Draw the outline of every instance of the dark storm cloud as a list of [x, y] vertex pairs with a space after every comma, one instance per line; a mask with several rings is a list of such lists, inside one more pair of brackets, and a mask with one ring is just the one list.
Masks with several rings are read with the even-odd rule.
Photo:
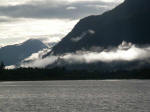
[[[16, 18], [42, 18], [59, 19], [77, 19], [93, 14], [100, 14], [109, 9], [106, 8], [108, 8], [114, 7], [115, 4], [113, 3], [97, 2], [98, 1], [88, 2], [89, 1], [81, 2], [75, 2], [67, 3], [63, 4], [63, 2], [56, 5], [54, 1], [51, 2], [34, 2], [36, 3], [29, 2], [25, 4], [18, 5], [12, 6], [0, 6], [0, 16], [4, 16]], [[0, 21], [4, 21], [6, 20], [2, 20]]]

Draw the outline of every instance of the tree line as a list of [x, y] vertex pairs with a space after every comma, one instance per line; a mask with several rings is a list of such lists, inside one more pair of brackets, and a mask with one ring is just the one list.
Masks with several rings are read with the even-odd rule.
[[133, 70], [131, 71], [122, 71], [104, 72], [96, 71], [78, 70], [68, 70], [64, 67], [57, 67], [49, 69], [29, 68], [21, 68], [9, 70], [3, 69], [0, 75], [0, 81], [27, 81], [52, 80], [97, 80], [114, 79], [150, 79], [150, 69]]
[[64, 67], [55, 67], [50, 69], [46, 68], [41, 69], [37, 68], [20, 68], [14, 69], [8, 70], [10, 69], [5, 69], [5, 66], [3, 62], [1, 62], [0, 65], [0, 81], [26, 81], [43, 80], [96, 80], [113, 79], [150, 79], [150, 68], [136, 69], [128, 71], [129, 70], [124, 70], [108, 71], [90, 70], [90, 71], [83, 69], [67, 69]]

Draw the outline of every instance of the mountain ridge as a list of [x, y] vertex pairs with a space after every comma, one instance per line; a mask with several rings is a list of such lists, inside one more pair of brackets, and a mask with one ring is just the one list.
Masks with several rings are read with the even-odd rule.
[[46, 45], [39, 40], [35, 39], [30, 39], [20, 44], [10, 45], [3, 47], [0, 48], [0, 61], [2, 61], [6, 64], [5, 65], [9, 66], [10, 65], [15, 65], [19, 63], [21, 61], [29, 56], [33, 53], [35, 53], [39, 51], [40, 50], [44, 49], [45, 48], [49, 48]]
[[[82, 19], [76, 24], [72, 31], [55, 46], [53, 48], [51, 52], [47, 54], [47, 56], [51, 54], [52, 53], [58, 55], [56, 54], [61, 54], [73, 52], [84, 49], [88, 50], [92, 47], [98, 47], [107, 48], [113, 46], [117, 46], [122, 43], [122, 41], [132, 42], [132, 43], [141, 45], [150, 44], [150, 39], [147, 37], [150, 37], [150, 30], [149, 32], [150, 26], [150, 9], [149, 4], [150, 6], [150, 1], [146, 0], [125, 0], [124, 2], [112, 10], [106, 12], [101, 15], [94, 16], [90, 16]], [[95, 32], [90, 34], [89, 30]]]

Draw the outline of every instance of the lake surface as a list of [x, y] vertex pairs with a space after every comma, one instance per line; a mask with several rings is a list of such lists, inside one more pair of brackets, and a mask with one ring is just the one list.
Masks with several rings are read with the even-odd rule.
[[117, 80], [108, 80], [104, 81], [50, 81], [42, 82], [44, 81], [30, 82], [0, 82], [0, 112], [150, 112], [150, 80], [128, 80], [130, 81], [124, 80], [123, 81]]

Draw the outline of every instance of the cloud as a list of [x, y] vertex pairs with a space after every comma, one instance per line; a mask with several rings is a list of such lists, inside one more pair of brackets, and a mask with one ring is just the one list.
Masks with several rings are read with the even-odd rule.
[[86, 35], [90, 34], [91, 35], [95, 34], [95, 31], [90, 29], [88, 31], [84, 32], [79, 36], [74, 38], [71, 38], [71, 41], [76, 42], [77, 42], [83, 39]]
[[38, 58], [30, 63], [22, 63], [21, 66], [24, 67], [38, 67], [43, 68], [47, 66], [52, 64], [53, 65], [57, 66], [62, 65], [62, 66], [68, 64], [66, 65], [79, 64], [89, 64], [101, 62], [108, 64], [113, 64], [111, 63], [119, 61], [118, 62], [122, 61], [127, 62], [137, 61], [144, 62], [144, 59], [147, 63], [149, 62], [150, 64], [149, 58], [150, 60], [150, 46], [144, 47], [138, 47], [135, 45], [128, 43], [128, 44], [124, 42], [122, 44], [117, 47], [119, 48], [113, 48], [108, 50], [98, 51], [97, 52], [91, 51], [79, 51], [75, 53], [70, 53], [62, 55], [56, 56], [54, 56], [52, 55], [43, 59], [42, 58]]
[[72, 6], [68, 7], [67, 6], [66, 10], [76, 10], [78, 8], [76, 7], [70, 7]]
[[73, 38], [71, 38], [71, 41], [76, 42], [77, 42], [83, 39], [87, 34], [85, 31], [84, 34], [83, 32], [80, 36]]
[[13, 65], [10, 66], [6, 66], [5, 69], [15, 69], [17, 67]]
[[0, 17], [0, 23], [5, 22], [10, 22], [12, 20], [8, 19], [10, 18]]
[[87, 16], [92, 15], [100, 14], [107, 10], [112, 8], [119, 4], [116, 0], [113, 0], [113, 2], [106, 3], [106, 1], [100, 0], [0, 0], [0, 37], [1, 41], [0, 42], [0, 46], [4, 46], [18, 43], [30, 38], [45, 38], [45, 37], [49, 38], [50, 43], [51, 42], [56, 42], [60, 41], [63, 37], [69, 33], [73, 27], [79, 20], [80, 19]]
[[73, 63], [75, 62], [82, 63], [80, 62], [85, 63], [89, 64], [87, 63], [103, 62], [110, 63], [108, 62], [119, 61], [129, 61], [140, 60], [148, 58], [150, 58], [150, 48], [147, 48], [143, 49], [137, 48], [134, 46], [129, 49], [127, 50], [122, 50], [118, 49], [114, 51], [110, 51], [106, 52], [107, 51], [97, 52], [88, 52], [73, 54], [68, 54], [63, 57], [63, 59], [67, 60], [68, 62], [69, 63]]
[[[71, 2], [67, 1], [65, 2], [61, 1], [61, 2], [57, 0], [56, 1], [52, 0], [51, 1], [45, 0], [43, 1], [32, 1], [22, 4], [4, 6], [0, 6], [0, 16], [5, 16], [15, 18], [38, 18], [43, 19], [41, 18], [62, 19], [79, 19], [92, 14], [100, 14], [107, 10], [106, 6], [109, 9], [114, 7], [119, 3], [111, 2], [107, 3], [103, 1], [85, 1]], [[98, 8], [96, 7], [99, 6]]]
[[53, 56], [49, 57], [43, 59], [42, 56], [49, 52], [50, 52], [51, 49], [44, 49], [44, 50], [37, 52], [39, 53], [34, 53], [30, 56], [22, 61], [21, 63], [21, 67], [31, 67], [36, 68], [34, 67], [43, 68], [49, 65], [50, 64], [54, 63], [58, 58], [57, 56]]
[[0, 23], [5, 23], [18, 21], [20, 20], [16, 18], [13, 18], [5, 16], [0, 16]]
[[78, 21], [62, 20], [55, 20], [43, 19], [29, 19], [13, 18], [17, 21], [7, 22], [0, 23], [0, 46], [3, 46], [10, 45], [22, 42], [30, 38], [37, 38], [35, 39], [42, 38], [46, 38], [48, 39], [43, 42], [46, 43], [54, 42], [56, 43], [60, 41], [66, 34], [70, 32], [73, 27]]
[[27, 68], [29, 67], [38, 68], [43, 68], [51, 64], [52, 64], [57, 61], [58, 58], [56, 56], [53, 56], [49, 57], [42, 59], [33, 61], [35, 62], [23, 64], [22, 63], [21, 67], [26, 67], [24, 68], [28, 67]]

